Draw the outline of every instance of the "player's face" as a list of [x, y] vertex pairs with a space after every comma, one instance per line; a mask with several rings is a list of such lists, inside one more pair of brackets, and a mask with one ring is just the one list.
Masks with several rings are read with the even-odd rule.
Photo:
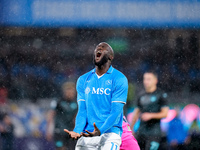
[[143, 82], [145, 89], [148, 89], [154, 87], [152, 86], [156, 86], [157, 82], [157, 78], [154, 74], [150, 73], [145, 73], [143, 77]]
[[101, 43], [98, 45], [97, 46], [94, 51], [94, 61], [95, 65], [100, 66], [105, 64], [106, 63], [107, 63], [109, 57], [109, 53], [108, 46], [106, 43]]
[[62, 92], [64, 92], [64, 97], [68, 100], [73, 100], [75, 98], [76, 94], [76, 92], [74, 88], [66, 88], [68, 89], [64, 89], [66, 90]]

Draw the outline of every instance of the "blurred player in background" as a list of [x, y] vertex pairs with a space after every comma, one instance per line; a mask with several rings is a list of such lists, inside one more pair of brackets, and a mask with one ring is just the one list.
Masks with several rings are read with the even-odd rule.
[[123, 120], [123, 126], [122, 124], [123, 131], [121, 139], [122, 139], [122, 143], [120, 147], [120, 150], [140, 150], [140, 148], [137, 141], [133, 135], [132, 136], [132, 131], [128, 122], [126, 118], [125, 117], [124, 115]]
[[[75, 120], [75, 116], [77, 112], [77, 106], [78, 108], [76, 101], [76, 94], [75, 83], [71, 82], [67, 82], [63, 84], [62, 88], [63, 96], [60, 100], [56, 101], [55, 100], [51, 102], [51, 109], [48, 114], [48, 118], [47, 133], [46, 137], [49, 141], [53, 139], [54, 137], [55, 146], [56, 144], [56, 149], [63, 150], [74, 150], [75, 145], [75, 141], [71, 140], [68, 134], [64, 132], [63, 133], [63, 129], [67, 127], [68, 129], [72, 130], [74, 127]], [[53, 124], [54, 126], [54, 130], [52, 133]]]
[[169, 122], [167, 134], [167, 138], [170, 145], [169, 150], [186, 150], [186, 147], [185, 143], [187, 135], [187, 131], [185, 130], [184, 125], [179, 117], [180, 117], [180, 109], [179, 107], [175, 107], [176, 115], [176, 117]]
[[160, 119], [167, 117], [168, 111], [169, 109], [167, 105], [167, 94], [162, 92], [162, 91], [157, 88], [158, 78], [157, 74], [153, 71], [149, 71], [144, 74], [143, 78], [143, 82], [145, 90], [145, 91], [146, 92], [139, 96], [137, 106], [134, 111], [133, 115], [133, 119], [131, 124], [131, 128], [132, 130], [135, 124], [139, 117], [141, 119], [140, 126], [137, 132], [136, 137], [136, 138], [141, 149], [142, 150], [156, 150], [159, 148], [161, 137]]
[[1, 87], [0, 90], [0, 134], [1, 138], [0, 145], [0, 149], [3, 150], [13, 150], [14, 132], [14, 126], [11, 119], [10, 115], [11, 113], [10, 102], [8, 98], [8, 91], [5, 87]]
[[71, 137], [78, 140], [76, 146], [75, 150], [119, 150], [121, 143], [122, 126], [123, 118], [123, 108], [127, 98], [128, 88], [128, 82], [126, 77], [122, 73], [115, 69], [111, 66], [111, 62], [114, 57], [114, 53], [110, 45], [104, 42], [102, 42], [95, 47], [94, 54], [94, 60], [95, 68], [89, 72], [83, 75], [78, 79], [77, 84], [77, 89], [78, 95], [77, 99], [79, 107], [78, 113], [76, 119], [76, 123], [75, 127], [73, 131], [65, 130]]
[[0, 114], [0, 137], [1, 135], [0, 149], [5, 150], [13, 150], [14, 132], [13, 134], [14, 128], [14, 127], [11, 121], [11, 119], [8, 114]]

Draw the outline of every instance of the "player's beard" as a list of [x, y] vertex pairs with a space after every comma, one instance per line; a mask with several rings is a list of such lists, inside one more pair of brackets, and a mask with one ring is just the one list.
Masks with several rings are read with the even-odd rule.
[[104, 55], [99, 62], [96, 62], [95, 59], [95, 55], [93, 60], [95, 65], [96, 66], [97, 66], [100, 70], [102, 66], [107, 63], [109, 59], [107, 55]]

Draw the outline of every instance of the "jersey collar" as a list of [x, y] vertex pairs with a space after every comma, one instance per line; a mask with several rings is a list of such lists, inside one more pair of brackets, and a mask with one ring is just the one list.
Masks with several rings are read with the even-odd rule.
[[[112, 64], [106, 73], [111, 74], [113, 72], [114, 68], [113, 69]], [[92, 71], [92, 73], [95, 73], [96, 72], [96, 68], [95, 67]]]

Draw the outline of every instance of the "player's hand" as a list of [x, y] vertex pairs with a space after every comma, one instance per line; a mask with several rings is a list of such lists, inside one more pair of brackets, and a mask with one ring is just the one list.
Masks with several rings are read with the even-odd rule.
[[70, 131], [66, 129], [63, 130], [68, 133], [72, 139], [76, 139], [76, 140], [82, 136], [82, 135], [73, 131]]
[[84, 130], [89, 134], [83, 133], [81, 134], [86, 137], [100, 136], [101, 132], [100, 131], [97, 127], [95, 123], [93, 124], [94, 128], [93, 132], [88, 132], [90, 131]]
[[152, 119], [152, 114], [150, 113], [144, 113], [141, 115], [141, 119], [144, 121], [148, 121]]

